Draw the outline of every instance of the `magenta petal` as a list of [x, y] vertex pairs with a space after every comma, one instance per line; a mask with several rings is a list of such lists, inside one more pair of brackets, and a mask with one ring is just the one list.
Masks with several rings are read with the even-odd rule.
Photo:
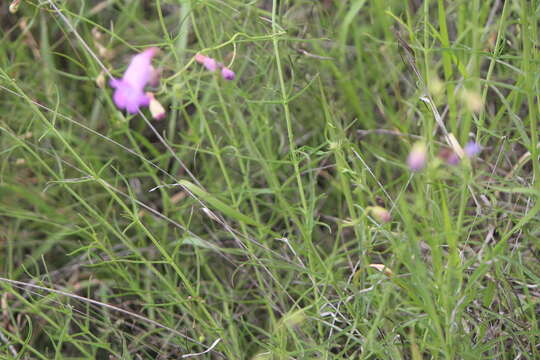
[[139, 93], [132, 92], [129, 96], [129, 100], [127, 101], [126, 108], [128, 112], [132, 114], [136, 114], [139, 111], [140, 107], [145, 107], [149, 105], [150, 99], [142, 92], [137, 92]]
[[113, 88], [117, 88], [118, 86], [119, 81], [122, 81], [115, 78], [111, 78], [109, 82], [109, 85]]
[[118, 108], [123, 109], [127, 109], [128, 113], [134, 114], [138, 112], [140, 107], [148, 106], [150, 100], [144, 93], [142, 89], [134, 88], [130, 83], [120, 80], [115, 83], [116, 89], [113, 96], [113, 99]]
[[109, 83], [111, 87], [115, 89], [113, 100], [119, 109], [126, 109], [129, 113], [134, 114], [138, 112], [141, 107], [149, 106], [150, 100], [144, 93], [144, 88], [153, 76], [154, 70], [151, 63], [152, 59], [156, 54], [158, 49], [154, 47], [148, 49], [141, 53], [133, 57], [122, 79], [118, 79], [112, 78]]
[[149, 99], [147, 102], [146, 98], [147, 99], [145, 95], [144, 94], [141, 94], [137, 95], [132, 95], [132, 96], [127, 103], [126, 108], [126, 110], [131, 114], [137, 114], [140, 108], [148, 105]]
[[130, 83], [133, 86], [140, 89], [144, 88], [152, 76], [153, 68], [151, 64], [152, 57], [155, 55], [156, 51], [151, 48], [133, 57], [130, 64], [127, 69], [122, 79], [123, 80]]
[[126, 107], [127, 112], [131, 114], [137, 114], [139, 110], [139, 104], [135, 102], [130, 102]]
[[150, 98], [145, 94], [144, 93], [140, 95], [138, 101], [140, 107], [145, 107], [149, 106], [150, 102]]
[[221, 72], [222, 76], [225, 80], [234, 80], [236, 76], [234, 72], [230, 69], [226, 67], [223, 67]]
[[216, 71], [216, 70], [218, 67], [218, 65], [214, 58], [206, 57], [203, 61], [203, 65], [204, 65], [206, 69], [212, 72]]
[[113, 96], [113, 100], [116, 105], [119, 109], [125, 109], [126, 107], [127, 101], [126, 97], [125, 92], [120, 89], [115, 91]]

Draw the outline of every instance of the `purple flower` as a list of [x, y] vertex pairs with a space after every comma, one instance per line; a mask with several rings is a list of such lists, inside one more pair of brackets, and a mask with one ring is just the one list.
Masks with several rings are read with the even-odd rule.
[[235, 72], [228, 68], [224, 66], [223, 67], [221, 73], [222, 77], [226, 80], [234, 80], [236, 75], [235, 76]]
[[204, 60], [203, 64], [206, 68], [208, 70], [211, 72], [215, 72], [217, 70], [218, 66], [217, 62], [212, 58], [208, 57]]
[[407, 159], [407, 163], [410, 170], [414, 172], [418, 172], [422, 170], [426, 166], [427, 160], [427, 149], [425, 144], [421, 142], [416, 142], [412, 147]]
[[464, 150], [465, 155], [469, 158], [471, 158], [477, 155], [482, 151], [482, 147], [477, 143], [474, 141], [470, 141], [465, 145]]
[[236, 76], [235, 72], [225, 66], [220, 62], [218, 62], [214, 59], [208, 56], [198, 53], [197, 53], [194, 58], [196, 62], [202, 65], [211, 72], [215, 72], [217, 69], [221, 69], [221, 73], [222, 77], [226, 80], [234, 80]]
[[149, 105], [150, 99], [144, 92], [144, 88], [151, 79], [154, 73], [154, 70], [151, 64], [152, 58], [158, 53], [158, 48], [152, 47], [133, 57], [123, 77], [120, 79], [113, 78], [110, 82], [110, 86], [115, 89], [113, 99], [116, 105], [120, 109], [126, 109], [128, 113], [135, 114], [139, 111], [140, 107], [145, 107]]
[[215, 59], [199, 53], [195, 55], [195, 61], [201, 64], [208, 70], [212, 72], [215, 72], [219, 66]]

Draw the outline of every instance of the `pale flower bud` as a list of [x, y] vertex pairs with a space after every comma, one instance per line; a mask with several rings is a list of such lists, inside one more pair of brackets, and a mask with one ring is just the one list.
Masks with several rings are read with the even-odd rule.
[[97, 78], [96, 79], [96, 83], [98, 87], [102, 89], [105, 88], [106, 80], [106, 75], [104, 71], [101, 71]]
[[150, 100], [149, 105], [149, 109], [151, 114], [153, 118], [157, 120], [161, 120], [165, 118], [166, 114], [166, 112], [164, 108], [160, 102], [156, 99], [153, 93], [149, 92], [146, 93], [146, 94]]
[[391, 221], [391, 215], [389, 211], [384, 208], [380, 206], [375, 206], [373, 207], [368, 207], [369, 214], [378, 222], [381, 223], [387, 223]]
[[416, 142], [412, 147], [407, 159], [407, 164], [410, 170], [414, 172], [418, 172], [424, 169], [427, 163], [427, 149], [426, 145], [422, 142]]
[[9, 9], [10, 13], [15, 14], [18, 10], [19, 6], [21, 2], [21, 0], [15, 0], [10, 4]]

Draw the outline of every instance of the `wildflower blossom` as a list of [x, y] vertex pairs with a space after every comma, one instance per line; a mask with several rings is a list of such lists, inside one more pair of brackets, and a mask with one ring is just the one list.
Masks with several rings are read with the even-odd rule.
[[421, 142], [416, 142], [413, 146], [408, 156], [407, 161], [408, 166], [410, 170], [414, 172], [418, 172], [422, 170], [426, 166], [427, 160], [427, 149], [425, 144]]
[[235, 72], [230, 69], [214, 59], [208, 56], [199, 53], [195, 55], [195, 61], [200, 64], [204, 66], [205, 68], [211, 72], [215, 72], [217, 69], [221, 69], [221, 73], [222, 77], [226, 80], [234, 80], [236, 76]]
[[471, 158], [479, 154], [482, 150], [481, 146], [477, 143], [473, 141], [469, 141], [465, 146], [464, 148], [464, 152], [467, 157]]
[[208, 70], [211, 72], [215, 72], [219, 66], [215, 59], [212, 58], [208, 56], [201, 54], [196, 54], [195, 59], [195, 61], [201, 64]]
[[235, 74], [232, 70], [224, 66], [223, 67], [221, 73], [223, 78], [226, 80], [234, 80], [236, 75]]
[[158, 53], [158, 48], [152, 47], [133, 57], [123, 77], [120, 79], [113, 78], [110, 82], [110, 86], [115, 89], [113, 99], [116, 105], [120, 109], [126, 109], [128, 113], [136, 114], [141, 107], [145, 107], [149, 105], [150, 99], [144, 92], [144, 88], [151, 79], [155, 71], [151, 64], [152, 58]]

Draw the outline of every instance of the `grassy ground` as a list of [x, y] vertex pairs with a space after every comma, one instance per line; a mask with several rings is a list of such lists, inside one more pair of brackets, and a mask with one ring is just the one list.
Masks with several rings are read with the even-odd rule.
[[[18, 13], [9, 15], [6, 0], [0, 6], [0, 260], [1, 278], [0, 355], [9, 359], [179, 359], [187, 357], [221, 359], [540, 359], [539, 303], [540, 167], [538, 159], [538, 2], [534, 0], [487, 0], [451, 1], [273, 0], [37, 1], [22, 1]], [[152, 45], [162, 49], [154, 64], [163, 70], [157, 97], [169, 109], [165, 121], [125, 115], [115, 109], [108, 86], [98, 86], [105, 68], [120, 77], [131, 56]], [[449, 167], [436, 156], [451, 140], [462, 145], [472, 138], [485, 148], [477, 158]], [[238, 75], [229, 83], [192, 61], [198, 51], [227, 63]], [[405, 161], [413, 143], [419, 139], [427, 143], [430, 160], [425, 170], [412, 174]], [[375, 205], [389, 210], [393, 219], [384, 225], [368, 210]]]

